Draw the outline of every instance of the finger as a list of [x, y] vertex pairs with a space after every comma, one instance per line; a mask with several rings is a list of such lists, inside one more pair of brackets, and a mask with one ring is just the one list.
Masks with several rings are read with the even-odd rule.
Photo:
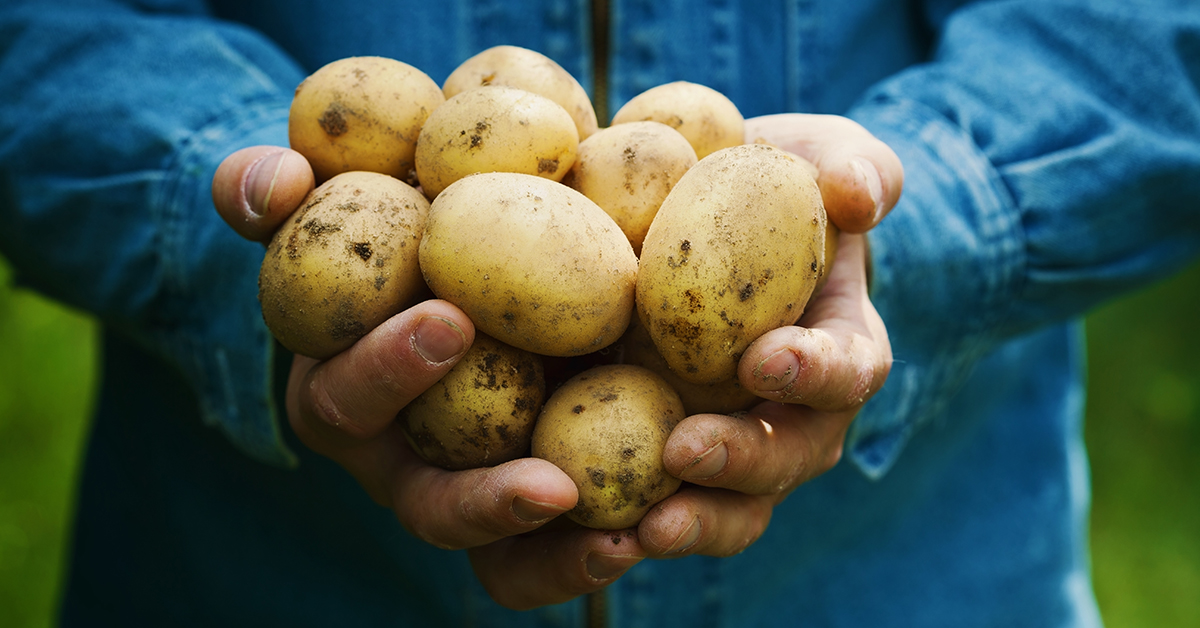
[[446, 373], [466, 351], [475, 334], [467, 315], [445, 301], [427, 301], [391, 318], [342, 353], [322, 363], [303, 356], [295, 356], [287, 391], [287, 416], [294, 433], [310, 449], [338, 463], [353, 475], [375, 501], [390, 508], [396, 468], [405, 457], [416, 457], [393, 422], [396, 413]]
[[842, 411], [859, 407], [881, 388], [890, 370], [892, 355], [885, 328], [869, 301], [866, 291], [864, 241], [862, 237], [843, 234], [840, 240], [838, 255], [828, 282], [819, 295], [808, 307], [798, 326], [778, 328], [762, 335], [747, 348], [739, 363], [739, 379], [744, 387], [765, 398], [786, 403], [801, 403], [823, 411]]
[[659, 558], [673, 558], [696, 554], [722, 557], [735, 555], [742, 552], [761, 537], [769, 523], [776, 500], [766, 496], [750, 495], [728, 490], [685, 485], [679, 492], [654, 507], [643, 519], [638, 528], [639, 540], [649, 556]]
[[644, 558], [645, 554], [634, 531], [628, 530], [611, 532], [594, 530], [577, 526], [564, 526], [527, 535], [510, 537], [491, 544], [470, 550], [469, 554], [475, 574], [494, 600], [505, 607], [522, 610], [563, 602], [598, 590], [611, 583]]
[[683, 420], [672, 432], [664, 449], [663, 462], [669, 473], [693, 484], [727, 489], [751, 495], [785, 495], [797, 486], [829, 470], [840, 460], [845, 433], [853, 417], [854, 412], [836, 413], [819, 412], [806, 407], [766, 402], [746, 413], [736, 416], [709, 414], [694, 415]]
[[255, 146], [239, 150], [228, 157], [220, 164], [214, 176], [212, 187], [213, 202], [218, 214], [241, 236], [252, 241], [268, 241], [277, 229], [301, 204], [314, 185], [313, 171], [306, 159], [297, 152], [287, 148], [274, 146]]
[[458, 549], [476, 547], [507, 537], [532, 531], [575, 506], [579, 493], [573, 481], [552, 463], [541, 459], [523, 458], [492, 467], [451, 472], [428, 465], [413, 455], [401, 459], [394, 470], [390, 504], [400, 522], [415, 536], [430, 544], [446, 549]]
[[474, 329], [470, 320], [461, 310], [445, 301], [431, 300], [417, 305], [389, 319], [355, 343], [351, 348], [323, 362], [317, 363], [305, 358], [297, 358], [289, 385], [289, 415], [299, 418], [298, 432], [309, 446], [321, 452], [327, 444], [334, 447], [375, 437], [392, 423], [397, 412], [441, 378], [466, 352], [474, 338]]
[[838, 228], [851, 233], [863, 233], [877, 224], [898, 201], [903, 185], [903, 167], [895, 152], [854, 121], [840, 116], [805, 114], [778, 114], [748, 119], [746, 123], [746, 141], [751, 142], [762, 140], [812, 161], [818, 171], [817, 182], [830, 219]]

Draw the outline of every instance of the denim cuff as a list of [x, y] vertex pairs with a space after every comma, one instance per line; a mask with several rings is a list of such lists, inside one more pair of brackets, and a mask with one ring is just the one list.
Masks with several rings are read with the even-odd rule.
[[210, 190], [213, 176], [221, 160], [242, 147], [263, 144], [287, 146], [288, 101], [270, 100], [243, 105], [236, 111], [212, 121], [184, 141], [172, 157], [158, 210], [161, 237], [158, 247], [164, 272], [164, 300], [173, 324], [155, 334], [163, 352], [179, 366], [198, 397], [204, 422], [221, 430], [243, 452], [263, 462], [284, 467], [295, 467], [297, 460], [282, 438], [272, 391], [274, 340], [264, 323], [257, 297], [257, 278], [264, 252], [262, 245], [242, 239], [215, 213]]
[[977, 362], [996, 343], [996, 335], [1023, 280], [1026, 263], [1025, 239], [1018, 210], [995, 168], [966, 133], [942, 115], [917, 102], [881, 95], [864, 102], [849, 114], [897, 153], [905, 168], [905, 185], [899, 204], [869, 235], [873, 269], [871, 298], [887, 327], [895, 360], [886, 384], [864, 407], [847, 433], [846, 456], [868, 477], [876, 480], [888, 472], [919, 428], [939, 416]]

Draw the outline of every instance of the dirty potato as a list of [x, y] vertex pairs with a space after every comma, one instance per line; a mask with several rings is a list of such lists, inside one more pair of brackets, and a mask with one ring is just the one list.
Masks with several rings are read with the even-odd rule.
[[420, 130], [427, 118], [445, 99], [440, 88], [427, 74], [400, 61], [379, 57], [350, 57], [333, 62], [319, 69], [300, 84], [295, 91], [289, 115], [289, 140], [291, 147], [305, 156], [312, 165], [318, 184], [344, 171], [370, 171], [386, 174], [415, 184], [414, 155]]
[[803, 311], [825, 264], [826, 215], [817, 185], [805, 167], [789, 153], [769, 146], [751, 144], [725, 149], [703, 159], [680, 180], [661, 207], [647, 235], [640, 258], [636, 299], [639, 316], [661, 354], [678, 376], [701, 385], [734, 379], [741, 354], [754, 339], [770, 330], [795, 323]]
[[575, 163], [562, 182], [579, 191], [595, 202], [613, 218], [628, 238], [636, 253], [640, 253], [643, 239], [659, 207], [679, 178], [697, 162], [695, 151], [684, 137], [673, 129], [659, 122], [642, 121], [617, 125], [600, 131], [580, 143]]
[[613, 126], [630, 122], [649, 120], [660, 122], [672, 127], [688, 139], [700, 159], [715, 151], [739, 145], [744, 141], [744, 118], [734, 103], [718, 91], [703, 85], [682, 81], [678, 81], [651, 88], [634, 97], [618, 110], [612, 121]]
[[418, 265], [418, 250], [430, 204], [417, 190], [390, 176], [365, 171], [340, 174], [314, 190], [271, 240], [260, 271], [259, 296], [265, 322], [280, 343], [293, 352], [320, 359], [328, 358], [350, 346], [360, 337], [427, 294]]
[[469, 176], [451, 185], [434, 200], [420, 250], [420, 265], [430, 289], [438, 296], [462, 308], [480, 330], [508, 344], [546, 356], [575, 356], [594, 352], [618, 340], [632, 316], [637, 259], [619, 227], [592, 201], [562, 184], [536, 176], [514, 173], [486, 173]]
[[515, 46], [501, 45], [483, 51], [465, 61], [450, 74], [443, 85], [443, 92], [448, 99], [464, 91], [487, 85], [499, 85], [517, 88], [545, 96], [563, 107], [573, 119], [580, 139], [585, 139], [597, 131], [598, 125], [595, 111], [585, 90], [575, 78], [555, 61], [536, 51]]
[[574, 480], [580, 493], [577, 506], [566, 514], [571, 519], [590, 528], [614, 530], [635, 526], [652, 507], [675, 492], [682, 482], [666, 472], [662, 460], [665, 444], [673, 428], [684, 416], [683, 405], [668, 384], [647, 369], [630, 365], [608, 365], [590, 369], [569, 380], [548, 399], [537, 421], [532, 442], [532, 455], [552, 462]]
[[545, 97], [519, 89], [501, 86], [488, 86], [463, 92], [449, 99], [431, 115], [420, 132], [415, 156], [417, 176], [427, 197], [432, 199], [453, 182], [470, 174], [492, 172], [512, 172], [534, 175], [559, 182], [574, 163], [579, 141], [573, 120], [562, 107]]
[[493, 466], [528, 454], [535, 421], [541, 408], [545, 392], [545, 377], [540, 357], [500, 342], [476, 331], [474, 343], [460, 361], [440, 380], [401, 410], [397, 417], [411, 446], [426, 461], [445, 469], [456, 470]]
[[639, 317], [634, 316], [627, 331], [615, 346], [620, 354], [621, 363], [635, 365], [647, 368], [663, 378], [679, 396], [687, 415], [707, 413], [730, 414], [747, 410], [764, 400], [742, 386], [737, 377], [710, 384], [697, 384], [686, 380], [675, 374], [658, 351], [644, 325], [640, 323]]

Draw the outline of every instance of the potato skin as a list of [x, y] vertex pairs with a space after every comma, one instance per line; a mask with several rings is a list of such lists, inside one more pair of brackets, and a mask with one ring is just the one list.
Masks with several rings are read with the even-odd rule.
[[658, 351], [645, 327], [640, 321], [639, 317], [635, 316], [626, 332], [615, 346], [621, 362], [647, 368], [664, 379], [678, 395], [688, 416], [702, 413], [731, 414], [748, 410], [764, 400], [743, 387], [737, 377], [710, 384], [698, 384], [690, 382], [675, 374]]
[[418, 266], [418, 247], [429, 211], [429, 203], [417, 190], [390, 176], [367, 172], [349, 172], [334, 177], [311, 192], [302, 205], [276, 233], [268, 246], [259, 275], [259, 297], [264, 320], [277, 339], [290, 351], [319, 359], [329, 358], [350, 346], [361, 336], [428, 294]]
[[458, 470], [492, 466], [524, 456], [529, 452], [533, 428], [545, 396], [545, 377], [541, 358], [531, 353], [512, 347], [477, 331], [474, 342], [464, 357], [442, 378], [399, 412], [397, 418], [411, 446], [427, 462], [448, 470]]
[[466, 60], [451, 73], [444, 83], [442, 88], [446, 98], [451, 98], [464, 91], [487, 85], [498, 85], [518, 88], [544, 96], [562, 106], [570, 115], [575, 123], [579, 139], [585, 139], [598, 130], [598, 122], [594, 108], [585, 90], [576, 79], [556, 62], [539, 52], [515, 46], [502, 45], [487, 49]]
[[672, 430], [684, 416], [683, 406], [674, 391], [659, 377], [646, 369], [631, 365], [609, 365], [592, 368], [571, 379], [551, 395], [540, 414], [533, 436], [532, 455], [552, 462], [574, 480], [579, 490], [579, 501], [566, 516], [582, 525], [596, 529], [617, 530], [635, 526], [653, 506], [675, 492], [682, 482], [667, 473], [662, 462], [665, 444]]
[[289, 140], [291, 147], [301, 153], [311, 163], [318, 184], [337, 174], [350, 171], [368, 171], [384, 173], [415, 185], [414, 156], [420, 130], [428, 117], [445, 99], [440, 88], [428, 75], [405, 63], [381, 57], [350, 57], [329, 63], [310, 75], [296, 88], [289, 115]]
[[659, 207], [679, 178], [697, 162], [695, 151], [680, 133], [660, 122], [640, 121], [613, 126], [602, 130], [580, 143], [576, 162], [564, 178], [563, 183], [581, 192], [612, 216], [630, 241], [635, 253], [639, 253], [646, 233]]
[[534, 175], [559, 182], [575, 161], [579, 141], [573, 120], [562, 107], [545, 97], [519, 89], [501, 86], [486, 86], [460, 93], [447, 101], [432, 114], [421, 129], [415, 156], [417, 177], [427, 197], [432, 199], [452, 183], [470, 174], [485, 172], [513, 172]]
[[612, 121], [612, 126], [637, 121], [652, 120], [666, 124], [681, 133], [692, 144], [698, 158], [702, 159], [713, 152], [742, 144], [744, 140], [744, 118], [734, 103], [718, 91], [703, 85], [682, 81], [678, 81], [653, 87], [634, 97], [618, 110]]
[[429, 286], [437, 296], [462, 308], [480, 330], [510, 345], [546, 356], [575, 356], [593, 352], [616, 341], [625, 330], [632, 315], [637, 260], [627, 240], [612, 219], [586, 197], [561, 184], [539, 177], [515, 173], [482, 173], [458, 180], [434, 200], [420, 250], [420, 265]]
[[798, 320], [824, 267], [826, 218], [818, 186], [800, 162], [786, 152], [769, 146], [752, 144], [725, 149], [703, 159], [679, 181], [662, 206], [647, 235], [639, 263], [636, 298], [639, 317], [662, 355], [678, 376], [701, 385], [735, 378], [739, 358], [752, 341], [769, 330], [793, 324]]

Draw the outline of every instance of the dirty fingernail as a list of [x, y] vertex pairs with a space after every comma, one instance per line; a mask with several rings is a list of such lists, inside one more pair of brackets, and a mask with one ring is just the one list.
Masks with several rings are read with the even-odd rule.
[[527, 499], [518, 495], [513, 500], [511, 507], [514, 514], [520, 519], [526, 522], [533, 523], [541, 522], [563, 513], [567, 510], [556, 505], [543, 503]]
[[425, 317], [420, 320], [412, 336], [412, 346], [428, 363], [438, 364], [451, 359], [462, 353], [466, 344], [465, 336], [460, 328], [451, 321], [438, 317]]
[[722, 441], [713, 446], [701, 454], [690, 464], [681, 471], [681, 479], [688, 480], [702, 480], [711, 478], [719, 474], [724, 468], [728, 459], [728, 450]]
[[874, 207], [874, 214], [877, 220], [883, 210], [883, 199], [882, 180], [877, 168], [869, 161], [860, 157], [855, 157], [851, 163], [859, 180], [867, 189]]
[[667, 553], [682, 553], [691, 548], [699, 540], [701, 531], [701, 523], [698, 517], [694, 517], [691, 522], [667, 550]]
[[783, 349], [769, 356], [757, 365], [754, 371], [755, 380], [755, 389], [759, 391], [770, 392], [782, 390], [791, 385], [796, 379], [801, 365], [795, 353], [788, 349]]
[[253, 164], [247, 175], [245, 193], [251, 213], [261, 216], [266, 214], [287, 151], [282, 150], [266, 155]]
[[586, 568], [589, 576], [595, 580], [607, 580], [619, 576], [641, 560], [641, 557], [604, 554], [595, 552], [588, 555], [586, 562]]

